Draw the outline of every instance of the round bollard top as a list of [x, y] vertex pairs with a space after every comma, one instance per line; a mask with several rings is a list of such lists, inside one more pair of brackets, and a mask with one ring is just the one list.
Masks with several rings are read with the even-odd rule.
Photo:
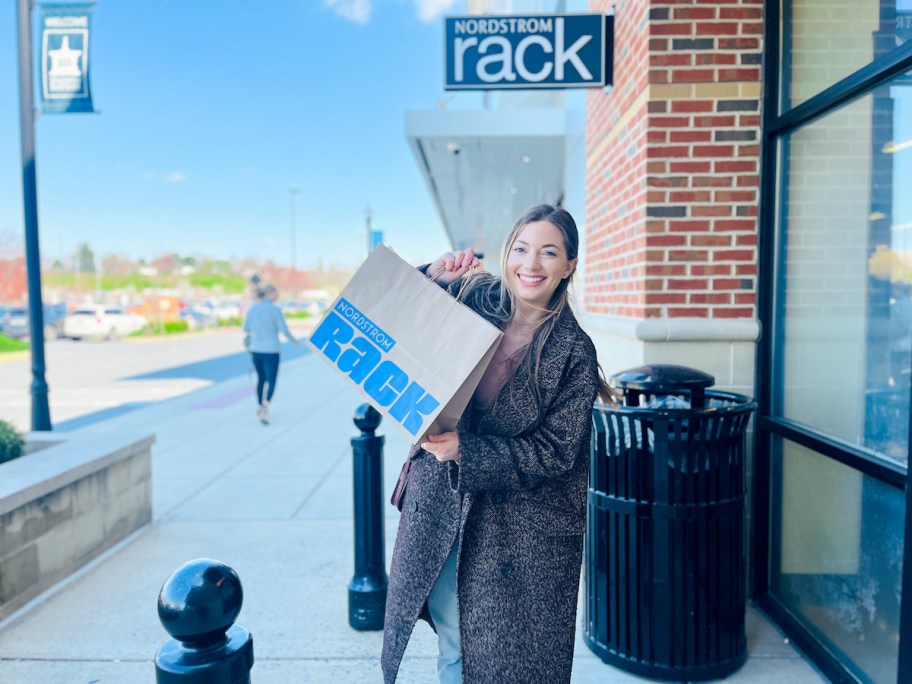
[[634, 368], [612, 375], [609, 380], [612, 386], [626, 389], [665, 392], [688, 391], [703, 389], [710, 387], [716, 382], [714, 376], [696, 369], [679, 365], [665, 364], [654, 364]]
[[183, 565], [173, 572], [165, 582], [160, 592], [158, 603], [159, 618], [166, 631], [174, 638], [185, 643], [197, 643], [216, 642], [225, 639], [225, 633], [234, 623], [240, 612], [243, 600], [243, 593], [239, 577], [233, 569], [218, 561], [209, 559], [197, 559]]
[[366, 403], [361, 405], [356, 409], [353, 417], [353, 421], [356, 427], [363, 432], [372, 433], [378, 428], [381, 422], [382, 418], [381, 414], [369, 404]]

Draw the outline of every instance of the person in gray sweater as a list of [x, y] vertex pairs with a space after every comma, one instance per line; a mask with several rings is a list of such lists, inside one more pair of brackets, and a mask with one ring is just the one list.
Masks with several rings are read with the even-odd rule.
[[505, 244], [501, 277], [474, 270], [479, 264], [472, 250], [444, 254], [425, 269], [427, 275], [505, 333], [500, 345], [455, 431], [431, 436], [411, 449], [401, 516], [390, 569], [381, 664], [386, 684], [395, 683], [403, 654], [417, 620], [423, 616], [438, 633], [438, 676], [441, 683], [556, 684], [570, 682], [585, 521], [592, 405], [600, 389], [607, 398], [610, 392], [601, 378], [594, 345], [578, 324], [568, 303], [568, 288], [577, 263], [579, 237], [575, 223], [567, 211], [543, 204], [528, 211], [515, 225]]
[[277, 296], [276, 288], [270, 284], [257, 290], [257, 301], [248, 311], [244, 321], [245, 345], [252, 356], [252, 360], [257, 376], [256, 396], [258, 405], [257, 418], [266, 426], [269, 422], [269, 407], [273, 397], [277, 380], [280, 360], [280, 333], [292, 342], [299, 343], [289, 330], [282, 311], [275, 303]]

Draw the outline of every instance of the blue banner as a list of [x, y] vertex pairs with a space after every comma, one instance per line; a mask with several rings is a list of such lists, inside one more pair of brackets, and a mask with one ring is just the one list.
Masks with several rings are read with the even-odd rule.
[[602, 87], [606, 86], [606, 17], [599, 13], [574, 14], [449, 17], [445, 19], [446, 90], [522, 89]]
[[42, 15], [41, 36], [41, 112], [47, 113], [94, 112], [92, 101], [89, 76], [89, 55], [92, 3], [49, 3], [40, 5]]

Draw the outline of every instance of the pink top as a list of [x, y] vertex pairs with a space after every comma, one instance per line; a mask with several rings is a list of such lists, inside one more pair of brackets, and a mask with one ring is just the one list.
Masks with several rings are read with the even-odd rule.
[[534, 330], [521, 332], [510, 323], [504, 333], [503, 338], [477, 387], [472, 400], [473, 408], [484, 410], [488, 409], [497, 397], [501, 390], [518, 367], [522, 359], [526, 348], [530, 343], [534, 334]]

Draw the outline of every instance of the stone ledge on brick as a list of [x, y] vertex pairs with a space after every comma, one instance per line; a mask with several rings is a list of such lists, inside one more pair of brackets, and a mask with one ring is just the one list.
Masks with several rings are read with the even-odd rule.
[[604, 332], [644, 342], [736, 341], [743, 342], [756, 342], [760, 335], [760, 325], [758, 319], [713, 319], [689, 317], [673, 318], [649, 318], [645, 319], [581, 313], [577, 314], [583, 329]]

